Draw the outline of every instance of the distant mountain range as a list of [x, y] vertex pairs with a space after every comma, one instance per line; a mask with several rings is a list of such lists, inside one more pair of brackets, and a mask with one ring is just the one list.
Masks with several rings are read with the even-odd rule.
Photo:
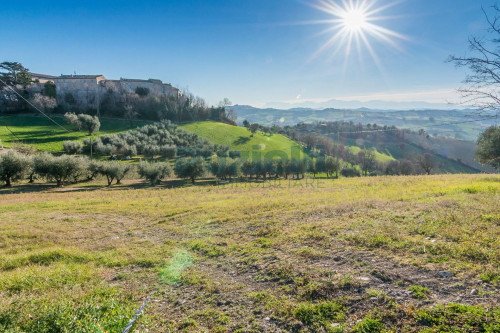
[[282, 110], [291, 109], [305, 108], [318, 110], [335, 108], [336, 109], [355, 109], [378, 110], [390, 110], [397, 111], [404, 110], [427, 109], [449, 110], [466, 109], [466, 107], [461, 107], [456, 105], [444, 103], [433, 103], [417, 101], [412, 101], [398, 102], [378, 100], [364, 101], [358, 101], [354, 100], [348, 101], [331, 99], [331, 100], [320, 102], [309, 101], [299, 102], [301, 101], [293, 102], [271, 102], [266, 104], [263, 108], [284, 109]]
[[252, 123], [259, 123], [265, 125], [271, 125], [275, 124], [283, 126], [296, 124], [302, 122], [309, 123], [321, 121], [351, 121], [366, 124], [373, 124], [393, 126], [415, 130], [424, 129], [430, 134], [447, 136], [455, 139], [471, 141], [475, 141], [482, 130], [495, 123], [493, 119], [487, 119], [478, 115], [476, 111], [471, 109], [448, 110], [438, 109], [409, 109], [405, 110], [373, 109], [362, 107], [355, 109], [339, 109], [335, 108], [317, 109], [303, 107], [287, 109], [266, 108], [262, 109], [244, 105], [236, 105], [231, 107], [237, 114], [237, 120], [240, 124], [246, 119]]

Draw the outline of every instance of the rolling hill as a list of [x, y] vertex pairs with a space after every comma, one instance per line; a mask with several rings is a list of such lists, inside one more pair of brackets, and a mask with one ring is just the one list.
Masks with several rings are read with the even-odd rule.
[[297, 108], [285, 110], [275, 109], [261, 109], [248, 106], [238, 105], [231, 107], [236, 113], [240, 124], [245, 118], [252, 123], [267, 125], [277, 124], [282, 126], [287, 125], [294, 125], [301, 122], [308, 123], [327, 121], [351, 121], [356, 123], [385, 125], [416, 130], [423, 129], [428, 133], [434, 135], [440, 135], [462, 140], [475, 141], [479, 133], [487, 127], [495, 123], [494, 119], [486, 119], [474, 114], [473, 110], [409, 110], [403, 111], [362, 109], [334, 109], [330, 108], [321, 110], [305, 108]]
[[241, 151], [243, 157], [249, 156], [250, 153], [259, 152], [263, 155], [274, 152], [285, 152], [290, 156], [297, 156], [295, 154], [303, 150], [302, 146], [290, 139], [282, 135], [276, 134], [271, 136], [262, 134], [261, 132], [257, 132], [252, 136], [250, 132], [244, 127], [232, 126], [227, 124], [215, 122], [196, 122], [180, 125], [180, 128], [198, 135], [211, 141], [212, 143], [217, 144], [230, 146], [231, 149]]

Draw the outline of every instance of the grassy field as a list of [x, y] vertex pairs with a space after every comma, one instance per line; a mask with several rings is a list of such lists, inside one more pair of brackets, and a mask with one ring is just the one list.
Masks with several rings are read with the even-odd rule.
[[[64, 130], [43, 116], [33, 115], [15, 115], [11, 116], [0, 116], [0, 139], [5, 147], [10, 147], [14, 141], [20, 141], [33, 145], [40, 150], [56, 152], [63, 150], [63, 141], [74, 140], [79, 140], [87, 137], [86, 132], [78, 132], [71, 126], [67, 124], [62, 116], [51, 116], [57, 122], [70, 131], [70, 132]], [[134, 121], [133, 126], [128, 120], [119, 119], [101, 118], [100, 134], [112, 134], [128, 130], [148, 123], [149, 122]]]
[[183, 129], [197, 134], [209, 140], [213, 143], [230, 146], [233, 149], [241, 151], [243, 155], [247, 156], [253, 152], [258, 152], [264, 155], [270, 152], [284, 152], [291, 156], [292, 152], [302, 151], [302, 147], [297, 143], [282, 135], [275, 134], [271, 136], [265, 135], [260, 132], [255, 133], [253, 137], [249, 131], [245, 128], [214, 122], [196, 122], [179, 126]]
[[286, 181], [281, 183], [245, 183], [216, 186], [205, 184], [170, 188], [171, 181], [153, 189], [133, 179], [110, 189], [97, 182], [57, 189], [47, 185], [16, 186], [12, 189], [0, 189], [0, 332], [121, 332], [144, 300], [151, 299], [132, 329], [136, 332], [499, 332], [500, 308], [500, 177], [484, 175], [448, 175], [424, 177], [384, 177], [355, 179]]

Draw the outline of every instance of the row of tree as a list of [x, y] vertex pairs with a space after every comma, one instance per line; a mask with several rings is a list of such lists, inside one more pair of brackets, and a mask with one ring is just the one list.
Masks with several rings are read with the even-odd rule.
[[[345, 177], [361, 177], [362, 169], [349, 167], [342, 161], [329, 156], [321, 156], [316, 158], [268, 159], [248, 159], [214, 156], [208, 160], [200, 156], [177, 158], [173, 166], [168, 162], [142, 161], [137, 165], [137, 172], [141, 178], [147, 179], [154, 185], [175, 174], [179, 178], [188, 179], [195, 183], [196, 179], [209, 174], [223, 180], [229, 180], [240, 177], [247, 177], [251, 179], [290, 178], [303, 179], [306, 174], [311, 174], [315, 177], [319, 174], [324, 174], [328, 177], [336, 177], [340, 174]], [[11, 186], [12, 182], [19, 179], [28, 179], [31, 183], [37, 178], [56, 181], [58, 188], [68, 182], [90, 181], [99, 176], [105, 177], [109, 186], [115, 182], [120, 185], [121, 180], [134, 170], [134, 166], [116, 161], [108, 161], [90, 160], [84, 156], [80, 157], [68, 155], [55, 156], [49, 153], [29, 154], [12, 150], [0, 156], [0, 179], [4, 181], [7, 186]], [[409, 161], [393, 161], [386, 164], [385, 175], [409, 175], [414, 173], [414, 165]], [[381, 173], [372, 173], [369, 175], [378, 175]]]

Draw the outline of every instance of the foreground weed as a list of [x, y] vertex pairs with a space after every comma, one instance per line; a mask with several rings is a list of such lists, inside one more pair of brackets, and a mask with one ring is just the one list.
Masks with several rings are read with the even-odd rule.
[[431, 291], [427, 288], [419, 285], [413, 285], [409, 287], [410, 292], [411, 291], [414, 298], [421, 299], [427, 298], [430, 292]]

